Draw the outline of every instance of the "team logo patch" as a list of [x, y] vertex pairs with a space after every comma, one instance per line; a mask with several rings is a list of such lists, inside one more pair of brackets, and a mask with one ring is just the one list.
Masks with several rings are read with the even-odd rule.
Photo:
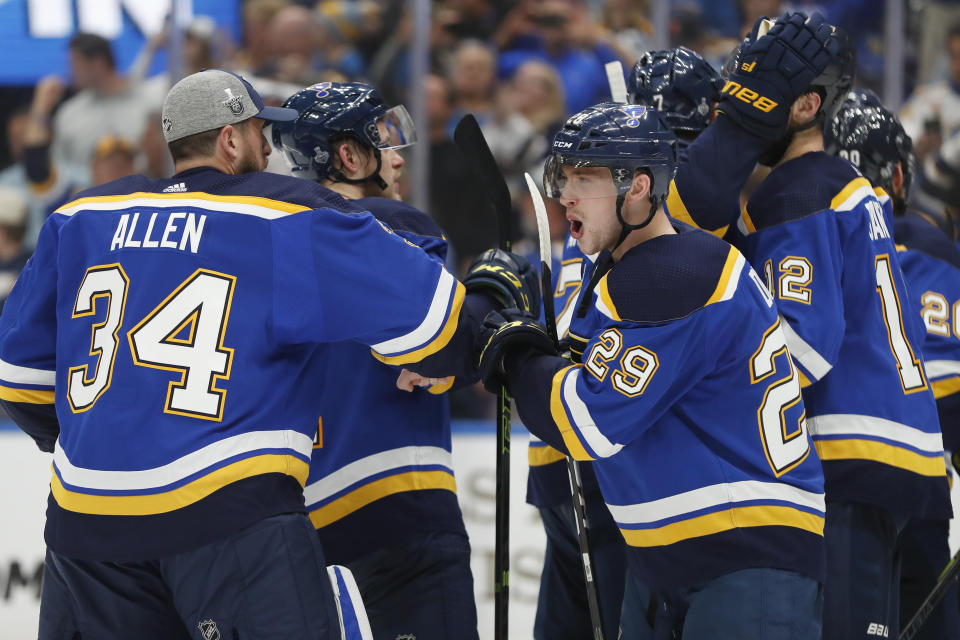
[[635, 128], [639, 126], [640, 120], [644, 115], [646, 111], [646, 106], [626, 106], [619, 109], [628, 116], [628, 120], [625, 122], [625, 126]]
[[413, 634], [403, 634], [396, 636], [395, 640], [416, 640], [416, 636]]
[[221, 640], [221, 635], [215, 622], [211, 619], [200, 620], [198, 627], [204, 640]]
[[315, 98], [321, 99], [327, 97], [329, 94], [329, 90], [332, 85], [332, 82], [322, 82], [317, 84], [312, 85], [309, 89], [316, 91]]
[[241, 115], [244, 110], [244, 106], [242, 102], [242, 96], [233, 96], [231, 88], [225, 88], [224, 90], [228, 97], [221, 103], [230, 109], [231, 113], [235, 115]]

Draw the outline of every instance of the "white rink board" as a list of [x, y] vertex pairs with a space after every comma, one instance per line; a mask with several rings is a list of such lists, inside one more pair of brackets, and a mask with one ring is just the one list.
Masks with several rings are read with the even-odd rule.
[[[39, 606], [39, 581], [33, 579], [42, 564], [44, 553], [42, 533], [50, 473], [51, 456], [37, 450], [32, 440], [18, 431], [0, 428], [0, 511], [3, 515], [0, 527], [0, 636], [5, 640], [26, 640], [36, 637]], [[495, 457], [495, 442], [491, 421], [487, 432], [481, 433], [474, 429], [456, 430], [453, 442], [454, 463], [458, 484], [458, 494], [473, 548], [472, 566], [478, 607], [480, 639], [493, 639], [493, 580]], [[511, 569], [510, 638], [531, 638], [544, 543], [544, 536], [537, 511], [525, 503], [527, 434], [519, 428], [513, 441], [511, 515]]]

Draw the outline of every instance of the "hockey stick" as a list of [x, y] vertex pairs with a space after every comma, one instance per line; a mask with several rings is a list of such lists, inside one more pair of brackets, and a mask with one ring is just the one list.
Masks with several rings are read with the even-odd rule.
[[[597, 589], [594, 579], [588, 537], [588, 523], [583, 489], [577, 462], [571, 456], [565, 456], [566, 465], [570, 482], [571, 494], [579, 545], [584, 571], [588, 605], [593, 631], [593, 640], [603, 640], [602, 620], [600, 614]], [[550, 233], [545, 204], [538, 187], [529, 173], [525, 173], [526, 182], [531, 195], [536, 215], [541, 263], [541, 283], [545, 322], [548, 334], [553, 338], [555, 344], [559, 344], [556, 322], [555, 311], [553, 304], [551, 268], [552, 257]]]
[[898, 636], [898, 640], [910, 640], [919, 632], [923, 625], [960, 575], [960, 551], [958, 551], [943, 570], [937, 582], [927, 597]]
[[611, 93], [612, 101], [619, 103], [627, 103], [627, 91], [623, 73], [623, 68], [620, 61], [613, 61], [605, 64], [605, 70]]
[[[511, 400], [505, 387], [501, 386], [497, 396], [497, 419], [496, 498], [494, 572], [495, 582], [495, 640], [505, 640], [508, 636], [509, 563], [509, 519]], [[510, 194], [476, 119], [472, 114], [467, 114], [457, 124], [454, 134], [455, 143], [478, 177], [495, 211], [498, 225], [498, 248], [509, 251], [511, 247], [510, 232], [511, 202]]]

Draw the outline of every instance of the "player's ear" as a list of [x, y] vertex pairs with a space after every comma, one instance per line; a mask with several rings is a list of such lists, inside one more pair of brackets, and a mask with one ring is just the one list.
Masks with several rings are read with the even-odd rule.
[[816, 116], [821, 104], [821, 95], [816, 91], [808, 91], [797, 98], [791, 106], [790, 123], [791, 127], [799, 126], [809, 122]]
[[632, 201], [645, 201], [649, 194], [651, 186], [651, 178], [645, 171], [637, 170], [634, 176], [630, 189], [627, 194], [627, 200]]
[[336, 155], [340, 162], [341, 170], [348, 175], [357, 171], [359, 167], [359, 159], [356, 148], [350, 142], [345, 140], [338, 145]]
[[239, 147], [239, 131], [232, 125], [226, 125], [220, 129], [217, 139], [217, 150], [221, 153], [228, 159], [232, 161], [236, 159], [240, 152]]
[[898, 196], [903, 187], [903, 181], [904, 177], [902, 165], [897, 162], [892, 178], [892, 185], [894, 192], [891, 196]]

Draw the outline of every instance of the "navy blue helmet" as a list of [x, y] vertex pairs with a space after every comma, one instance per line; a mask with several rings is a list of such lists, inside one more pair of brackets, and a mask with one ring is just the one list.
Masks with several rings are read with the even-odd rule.
[[821, 97], [821, 106], [817, 116], [825, 123], [832, 121], [852, 88], [857, 66], [856, 48], [852, 38], [842, 29], [834, 27], [839, 44], [839, 49], [836, 55], [819, 76], [812, 81], [811, 88], [819, 89]]
[[678, 134], [687, 133], [699, 133], [710, 124], [713, 107], [719, 97], [723, 82], [718, 72], [696, 52], [682, 46], [674, 49], [646, 52], [634, 66], [628, 80], [628, 98], [631, 103], [655, 108], [669, 128]]
[[610, 195], [623, 195], [630, 189], [636, 170], [643, 169], [649, 171], [652, 181], [650, 193], [652, 203], [656, 205], [666, 198], [670, 183], [677, 170], [677, 137], [653, 109], [645, 106], [616, 103], [602, 103], [588, 108], [569, 118], [555, 137], [544, 170], [544, 188], [550, 197], [561, 197], [566, 185], [562, 170], [563, 166], [578, 167], [604, 167], [610, 170], [616, 192]]
[[[283, 106], [297, 110], [299, 117], [291, 122], [275, 123], [272, 130], [273, 145], [282, 152], [294, 176], [317, 180], [328, 178], [349, 182], [363, 182], [345, 178], [333, 165], [333, 143], [350, 138], [375, 151], [378, 164], [374, 174], [365, 179], [379, 180], [380, 149], [405, 147], [416, 141], [416, 133], [409, 115], [402, 105], [388, 109], [377, 90], [367, 84], [322, 82], [303, 89], [286, 100]], [[386, 124], [387, 137], [382, 136], [377, 123]]]
[[[893, 179], [898, 164], [902, 167], [904, 200], [909, 190], [914, 170], [914, 161], [912, 151], [912, 141], [895, 115], [881, 105], [875, 94], [858, 90], [850, 92], [839, 108], [834, 118], [826, 124], [824, 131], [824, 145], [827, 152], [850, 160], [874, 186], [882, 187], [894, 198]], [[902, 210], [903, 199], [894, 199], [895, 204]]]

